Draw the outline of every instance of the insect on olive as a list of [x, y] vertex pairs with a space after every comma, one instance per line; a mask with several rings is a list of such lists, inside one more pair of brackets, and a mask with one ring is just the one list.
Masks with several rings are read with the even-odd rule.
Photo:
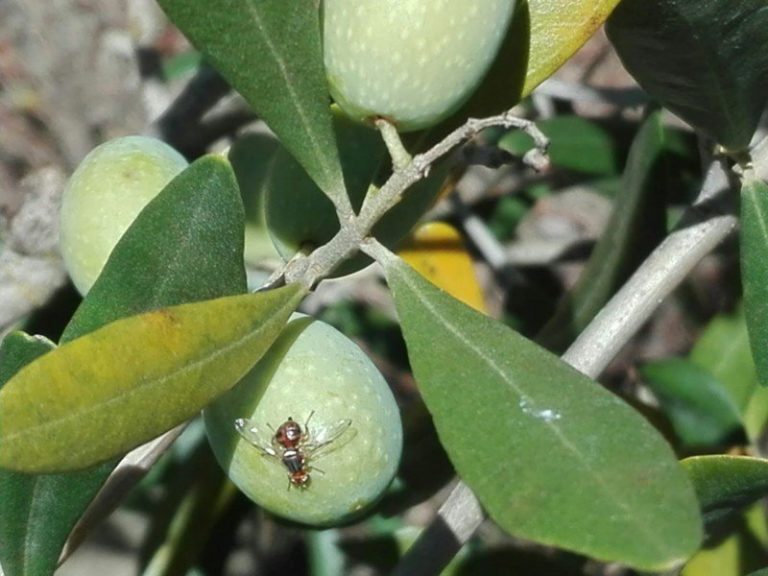
[[324, 473], [311, 463], [341, 448], [354, 438], [357, 432], [351, 425], [351, 419], [343, 419], [326, 426], [320, 425], [310, 427], [310, 421], [314, 414], [313, 410], [307, 418], [303, 427], [290, 417], [275, 430], [268, 424], [271, 433], [267, 434], [264, 429], [249, 419], [239, 417], [234, 424], [236, 429], [245, 440], [254, 447], [264, 456], [284, 466], [288, 473], [288, 489], [292, 486], [303, 489], [309, 488], [312, 471]]

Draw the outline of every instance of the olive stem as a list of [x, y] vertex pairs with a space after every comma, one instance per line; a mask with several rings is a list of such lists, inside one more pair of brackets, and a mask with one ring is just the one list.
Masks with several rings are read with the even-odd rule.
[[412, 161], [412, 157], [405, 147], [395, 126], [390, 122], [383, 118], [375, 120], [375, 124], [381, 135], [392, 159], [394, 171], [402, 170]]
[[375, 224], [400, 201], [408, 188], [428, 175], [431, 166], [463, 142], [475, 136], [482, 130], [492, 127], [518, 128], [533, 138], [535, 147], [524, 155], [523, 161], [537, 170], [545, 169], [550, 164], [546, 153], [549, 143], [547, 137], [541, 132], [533, 121], [517, 117], [510, 111], [498, 115], [481, 119], [470, 119], [426, 152], [412, 157], [405, 165], [398, 167], [403, 158], [402, 153], [405, 149], [391, 124], [381, 120], [377, 122], [393, 157], [394, 173], [380, 189], [371, 189], [363, 203], [359, 215], [340, 220], [341, 226], [339, 231], [328, 243], [317, 249], [307, 257], [288, 262], [283, 274], [286, 283], [300, 283], [311, 289], [321, 280], [329, 275], [340, 263], [358, 250], [362, 241], [370, 234]]
[[[655, 249], [622, 288], [603, 308], [561, 358], [586, 375], [596, 378], [663, 301], [682, 281], [699, 261], [735, 230], [738, 220], [731, 209], [717, 209], [717, 202], [730, 188], [728, 173], [722, 159], [717, 159], [710, 165], [696, 201], [686, 212], [677, 228]], [[480, 503], [467, 486], [460, 482], [439, 509], [437, 516], [403, 557], [393, 572], [393, 576], [405, 576], [439, 574], [478, 528], [485, 518], [484, 514], [461, 514], [457, 511], [479, 509]], [[368, 239], [363, 246], [363, 250], [380, 262], [396, 257], [374, 239]], [[436, 549], [442, 562], [437, 562], [434, 557]]]

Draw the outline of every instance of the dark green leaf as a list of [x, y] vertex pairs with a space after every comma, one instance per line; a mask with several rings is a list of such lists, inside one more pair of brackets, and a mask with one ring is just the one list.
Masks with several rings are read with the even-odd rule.
[[[105, 477], [89, 471], [65, 475], [30, 475], [0, 470], [0, 563], [7, 576], [49, 576], [54, 572], [61, 550], [74, 522], [88, 504]], [[19, 370], [30, 362], [53, 349], [53, 344], [39, 337], [31, 337], [21, 333], [7, 335], [0, 347], [0, 388]]]
[[680, 359], [671, 359], [649, 363], [642, 367], [641, 372], [644, 379], [659, 401], [664, 411], [670, 419], [677, 435], [687, 447], [708, 446], [724, 442], [729, 436], [741, 429], [741, 412], [720, 381], [706, 370], [686, 360]]
[[187, 0], [158, 0], [170, 18], [267, 123], [329, 198], [336, 199], [346, 194], [331, 121], [328, 90], [323, 65], [318, 7], [315, 1], [289, 2], [282, 0], [212, 0], [204, 2], [191, 2]]
[[559, 305], [555, 314], [537, 337], [537, 341], [552, 351], [563, 352], [653, 249], [666, 230], [665, 190], [659, 183], [659, 167], [663, 165], [666, 134], [662, 124], [661, 111], [655, 111], [645, 120], [633, 142], [622, 177], [622, 184], [616, 198], [611, 218], [586, 267], [572, 291]]
[[768, 386], [768, 206], [768, 185], [760, 180], [750, 180], [743, 185], [741, 193], [741, 262], [745, 312], [752, 353], [756, 366], [759, 383], [764, 386]]
[[641, 569], [659, 570], [679, 564], [696, 549], [701, 537], [701, 524], [694, 492], [671, 450], [654, 428], [620, 399], [541, 348], [501, 324], [452, 299], [418, 275], [397, 258], [390, 255], [382, 261], [395, 300], [415, 377], [443, 444], [460, 476], [473, 490], [494, 520], [508, 532], [528, 539], [573, 550], [603, 560], [618, 561]]
[[742, 512], [747, 506], [768, 495], [768, 461], [762, 459], [739, 456], [716, 455], [687, 458], [682, 462], [694, 485], [704, 517], [705, 523], [709, 526], [728, 517]]
[[748, 576], [768, 576], [768, 568], [765, 568], [749, 574]]
[[189, 419], [215, 398], [233, 386], [259, 359], [279, 334], [304, 293], [296, 284], [272, 291], [236, 296], [160, 309], [119, 320], [63, 345], [24, 368], [0, 392], [0, 467], [27, 472], [67, 471], [85, 468], [122, 454]]
[[[539, 122], [539, 127], [550, 140], [549, 155], [553, 165], [589, 174], [610, 176], [617, 172], [616, 146], [610, 135], [596, 123], [577, 116], [560, 116]], [[498, 144], [499, 147], [517, 156], [521, 156], [533, 147], [533, 139], [522, 131], [512, 131], [502, 137]]]
[[625, 66], [645, 90], [676, 114], [727, 148], [738, 150], [747, 146], [754, 132], [765, 105], [765, 96], [768, 91], [768, 53], [763, 48], [768, 42], [768, 7], [763, 0], [744, 0], [737, 2], [722, 0], [623, 0], [608, 20], [608, 34]]
[[[63, 341], [82, 335], [122, 316], [154, 308], [245, 291], [245, 285], [240, 246], [242, 242], [242, 208], [237, 189], [220, 159], [206, 159], [192, 165], [147, 206], [118, 244], [104, 270], [65, 332]], [[18, 558], [26, 558], [28, 568], [40, 561], [40, 568], [28, 573], [37, 575], [50, 574], [46, 567], [55, 566], [62, 545], [80, 515], [114, 467], [115, 462], [108, 462], [93, 469], [77, 473], [32, 476], [4, 471], [4, 486], [0, 492], [0, 506], [7, 502], [19, 514], [25, 507], [36, 512], [29, 520], [35, 524], [35, 534], [7, 549]], [[9, 379], [26, 356], [18, 346], [1, 360], [3, 380]], [[16, 535], [25, 533], [18, 525], [3, 523], [17, 517], [0, 507], [0, 530], [12, 530]], [[8, 576], [15, 575], [2, 559]], [[0, 541], [0, 550], [6, 551], [5, 544]]]
[[243, 262], [243, 209], [234, 175], [226, 160], [216, 156], [206, 156], [195, 162], [175, 178], [143, 211], [117, 244], [101, 274], [62, 335], [62, 342], [69, 341], [118, 319], [160, 307], [242, 293], [246, 290]]
[[5, 337], [0, 344], [0, 388], [22, 368], [44, 354], [55, 348], [55, 344], [41, 336], [31, 336], [23, 332], [12, 332]]

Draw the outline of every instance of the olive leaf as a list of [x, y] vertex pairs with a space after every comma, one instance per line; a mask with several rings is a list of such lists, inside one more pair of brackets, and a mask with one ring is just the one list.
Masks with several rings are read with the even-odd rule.
[[640, 569], [663, 570], [680, 564], [696, 550], [701, 538], [701, 520], [693, 489], [667, 443], [644, 418], [613, 394], [504, 325], [460, 303], [424, 279], [395, 256], [380, 259], [393, 294], [414, 374], [443, 444], [459, 475], [477, 496], [492, 518], [511, 534], [605, 560], [621, 562]]
[[335, 201], [346, 194], [329, 107], [329, 96], [323, 65], [318, 6], [313, 1], [257, 0], [209, 0], [205, 2], [191, 2], [187, 0], [158, 0], [160, 5], [169, 17], [265, 121], [328, 197]]
[[126, 452], [192, 417], [213, 399], [233, 386], [256, 362], [279, 334], [305, 292], [298, 286], [292, 285], [273, 291], [229, 297], [160, 309], [116, 321], [87, 335], [66, 343], [23, 369], [0, 390], [0, 467], [27, 472], [52, 472], [85, 468]]

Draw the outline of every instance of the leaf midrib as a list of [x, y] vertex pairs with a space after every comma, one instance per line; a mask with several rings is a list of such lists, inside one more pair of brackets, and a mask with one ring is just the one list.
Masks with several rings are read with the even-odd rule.
[[[217, 349], [204, 357], [186, 364], [180, 369], [171, 374], [152, 379], [110, 398], [105, 401], [78, 411], [66, 414], [59, 418], [41, 423], [31, 428], [25, 428], [15, 433], [4, 434], [2, 443], [6, 445], [18, 436], [39, 435], [50, 429], [56, 430], [59, 426], [64, 427], [72, 420], [79, 420], [97, 411], [108, 410], [113, 406], [130, 400], [135, 395], [147, 389], [151, 390], [170, 380], [181, 376], [217, 359], [237, 347], [247, 345], [248, 341], [261, 335], [267, 327], [271, 326], [274, 321], [274, 317], [260, 325], [258, 329], [249, 332], [244, 336], [223, 347]], [[89, 450], [77, 450], [77, 447], [70, 446], [67, 453], [68, 459], [75, 459], [80, 456], [89, 454]]]
[[[285, 61], [278, 51], [258, 10], [251, 0], [247, 0], [246, 5], [256, 27], [259, 31], [271, 56], [276, 63], [290, 96], [290, 100], [297, 112], [301, 123], [321, 168], [328, 181], [335, 181], [333, 170], [327, 164], [322, 145], [319, 141], [316, 133], [305, 109], [293, 85], [291, 76]], [[341, 193], [337, 190], [328, 190], [325, 192], [333, 197], [337, 197]]]
[[[667, 553], [669, 549], [645, 523], [640, 523], [625, 502], [618, 499], [616, 494], [610, 488], [610, 484], [595, 470], [589, 465], [575, 445], [567, 439], [553, 421], [544, 420], [544, 424], [551, 430], [563, 447], [574, 455], [576, 460], [604, 491], [604, 492], [616, 506], [626, 512], [631, 524], [635, 525], [646, 538], [648, 543], [653, 543], [657, 550]], [[400, 275], [404, 282], [411, 288], [413, 293], [426, 309], [442, 322], [455, 338], [464, 345], [501, 377], [502, 381], [506, 383], [520, 396], [521, 400], [533, 403], [533, 399], [523, 392], [514, 382], [507, 379], [502, 369], [497, 365], [493, 359], [485, 355], [481, 349], [477, 348], [452, 324], [431, 303], [428, 298], [424, 298], [418, 289], [418, 286], [409, 281], [407, 271]]]

